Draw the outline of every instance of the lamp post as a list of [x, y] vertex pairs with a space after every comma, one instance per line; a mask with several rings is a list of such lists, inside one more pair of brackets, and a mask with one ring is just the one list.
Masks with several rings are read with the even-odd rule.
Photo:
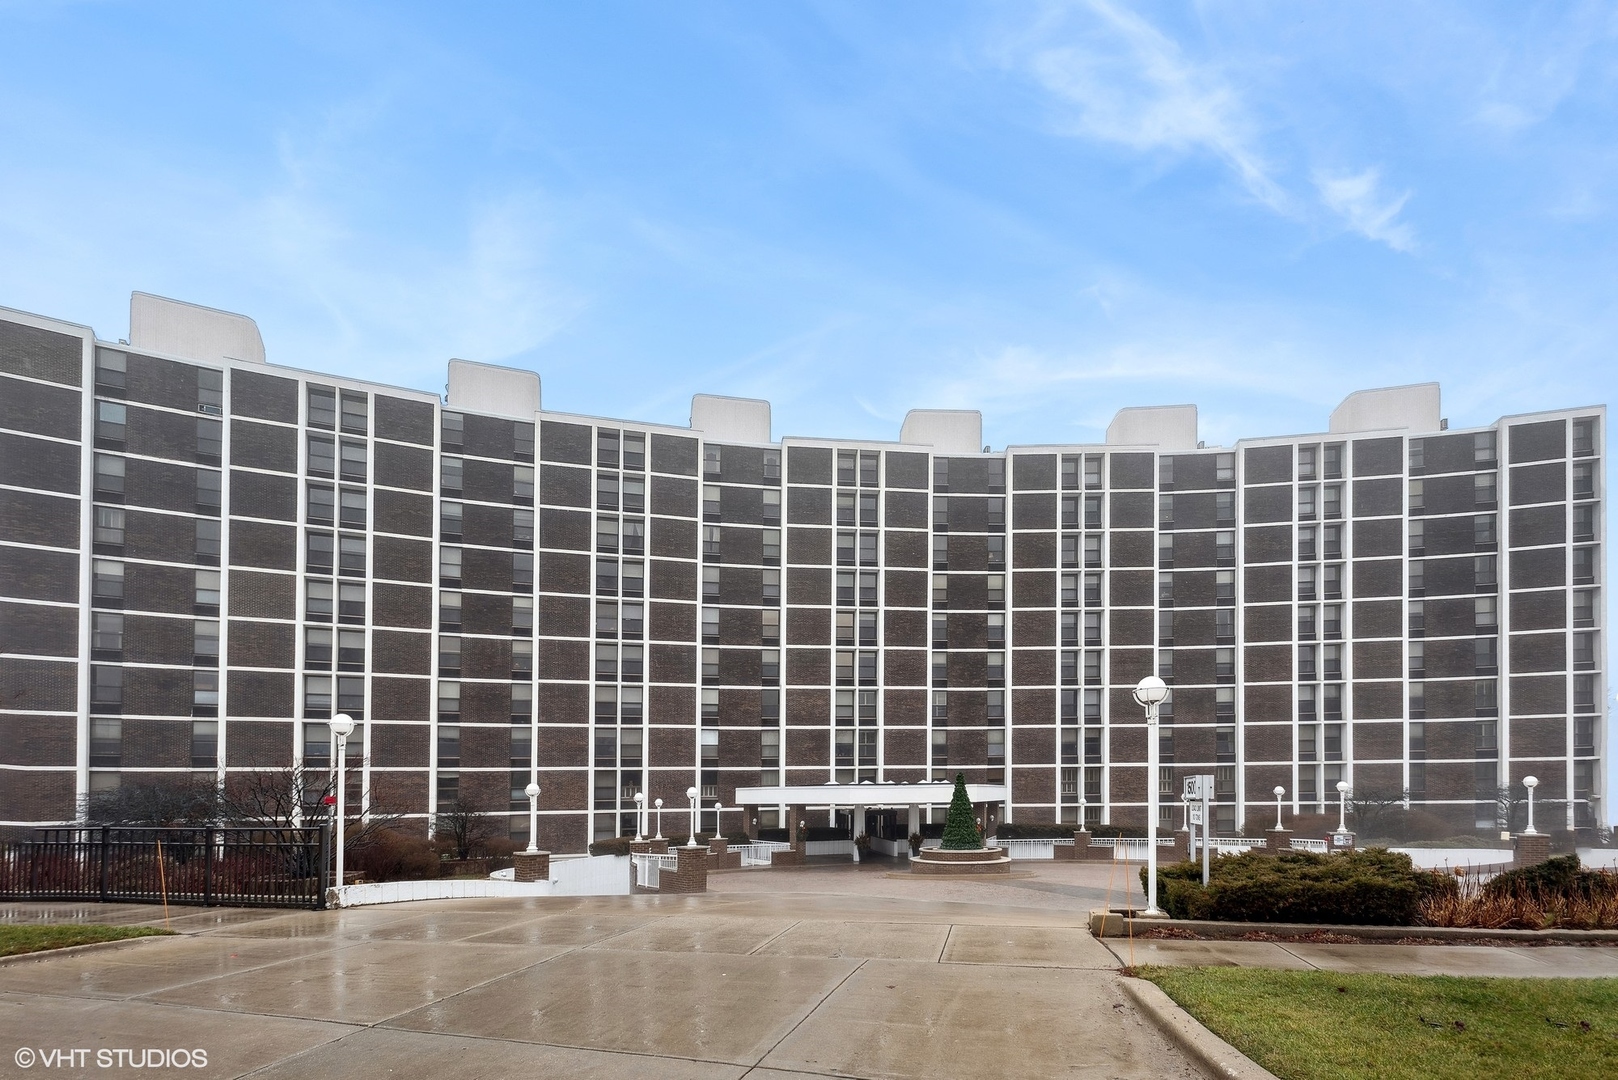
[[1159, 746], [1158, 742], [1160, 705], [1169, 695], [1168, 687], [1160, 677], [1150, 675], [1139, 681], [1132, 696], [1145, 710], [1147, 730], [1147, 828], [1147, 907], [1142, 915], [1154, 917], [1162, 915], [1157, 906], [1157, 843]]
[[1340, 812], [1339, 834], [1346, 834], [1346, 795], [1350, 786], [1344, 781], [1338, 781], [1335, 788], [1339, 794]]
[[645, 792], [637, 791], [634, 796], [634, 801], [636, 805], [636, 831], [635, 842], [643, 842], [643, 817], [645, 810]]
[[663, 806], [663, 801], [660, 797], [654, 800], [654, 805], [656, 812], [656, 834], [654, 839], [659, 840], [663, 839], [661, 832], [661, 810]]
[[722, 821], [720, 816], [721, 812], [725, 809], [722, 804], [716, 801], [714, 808], [716, 817], [715, 836], [723, 839]]
[[334, 742], [334, 752], [336, 756], [336, 799], [335, 806], [336, 828], [336, 885], [340, 887], [344, 884], [344, 870], [346, 841], [345, 828], [346, 820], [345, 807], [346, 785], [346, 743], [356, 724], [349, 714], [339, 713], [328, 722]]
[[1276, 786], [1273, 790], [1277, 803], [1277, 819], [1275, 829], [1279, 832], [1283, 827], [1282, 819], [1283, 799], [1285, 792], [1285, 788], [1281, 786]]
[[1528, 792], [1527, 805], [1527, 826], [1524, 834], [1531, 835], [1537, 834], [1534, 826], [1533, 807], [1534, 792], [1540, 781], [1532, 775], [1524, 777], [1523, 783]]
[[690, 802], [691, 825], [687, 846], [693, 848], [697, 847], [696, 834], [698, 830], [697, 814], [698, 810], [698, 789], [694, 786], [687, 788], [686, 794]]
[[542, 789], [536, 783], [531, 782], [525, 787], [525, 792], [530, 804], [530, 838], [526, 853], [534, 854], [538, 852], [537, 845], [537, 801]]

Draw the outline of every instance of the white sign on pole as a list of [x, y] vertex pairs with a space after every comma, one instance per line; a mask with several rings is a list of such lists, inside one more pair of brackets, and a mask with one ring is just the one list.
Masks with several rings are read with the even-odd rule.
[[1190, 801], [1199, 801], [1205, 798], [1205, 793], [1202, 782], [1204, 777], [1199, 775], [1184, 776], [1184, 799]]
[[1204, 804], [1199, 801], [1189, 803], [1189, 823], [1200, 827], [1204, 825]]

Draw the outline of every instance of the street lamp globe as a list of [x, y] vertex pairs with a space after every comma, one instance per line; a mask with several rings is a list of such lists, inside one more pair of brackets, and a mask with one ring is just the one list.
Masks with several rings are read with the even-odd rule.
[[1165, 700], [1168, 694], [1167, 684], [1159, 676], [1149, 675], [1139, 681], [1133, 693], [1134, 699], [1144, 707], [1148, 707], [1160, 704]]
[[339, 713], [329, 721], [329, 727], [333, 735], [341, 739], [346, 739], [351, 735], [355, 727], [355, 722], [349, 714]]
[[531, 799], [537, 798], [541, 791], [540, 787], [534, 783], [529, 783], [524, 790], [527, 797]]

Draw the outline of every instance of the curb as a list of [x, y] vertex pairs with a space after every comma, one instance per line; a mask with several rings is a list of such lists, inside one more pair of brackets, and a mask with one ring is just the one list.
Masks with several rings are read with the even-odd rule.
[[1276, 1076], [1260, 1066], [1213, 1033], [1180, 1007], [1163, 991], [1151, 982], [1126, 975], [1120, 982], [1124, 993], [1174, 1044], [1192, 1058], [1209, 1074], [1222, 1080], [1280, 1080]]
[[130, 947], [143, 942], [188, 936], [180, 933], [148, 935], [55, 948], [42, 949], [0, 957], [0, 968], [26, 962], [43, 960], [52, 957], [77, 954], [94, 950], [110, 950], [117, 947]]
[[1138, 937], [1151, 930], [1173, 929], [1186, 930], [1205, 940], [1241, 940], [1245, 934], [1257, 932], [1272, 935], [1279, 940], [1304, 939], [1311, 934], [1328, 933], [1358, 938], [1368, 942], [1395, 942], [1404, 938], [1418, 937], [1459, 942], [1482, 939], [1504, 940], [1525, 944], [1562, 944], [1585, 945], [1618, 942], [1618, 931], [1561, 929], [1527, 930], [1450, 927], [1234, 922], [1137, 917], [1132, 919], [1117, 912], [1091, 910], [1089, 918], [1090, 931], [1098, 938]]

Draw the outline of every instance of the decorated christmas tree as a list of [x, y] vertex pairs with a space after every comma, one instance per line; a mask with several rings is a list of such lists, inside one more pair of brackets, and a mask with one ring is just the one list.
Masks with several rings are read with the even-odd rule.
[[973, 808], [967, 792], [963, 774], [958, 773], [942, 836], [941, 847], [947, 850], [977, 850], [983, 847], [982, 838], [973, 816]]

